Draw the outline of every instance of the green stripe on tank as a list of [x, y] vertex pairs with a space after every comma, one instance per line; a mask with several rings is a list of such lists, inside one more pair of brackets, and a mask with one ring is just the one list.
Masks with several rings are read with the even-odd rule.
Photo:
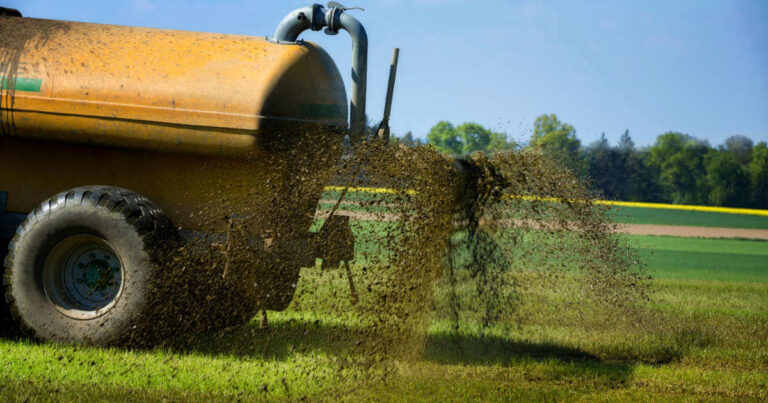
[[330, 104], [300, 104], [299, 109], [300, 117], [304, 119], [337, 119], [346, 120], [347, 116], [347, 110], [346, 105]]
[[5, 90], [11, 89], [16, 91], [35, 92], [41, 92], [42, 79], [31, 78], [17, 77], [9, 79], [6, 77], [0, 76], [0, 89]]

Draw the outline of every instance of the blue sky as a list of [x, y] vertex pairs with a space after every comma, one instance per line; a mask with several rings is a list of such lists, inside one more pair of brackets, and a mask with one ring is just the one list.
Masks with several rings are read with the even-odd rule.
[[[478, 122], [522, 142], [528, 140], [534, 118], [542, 113], [553, 113], [574, 126], [583, 142], [592, 143], [603, 131], [613, 144], [627, 128], [638, 145], [652, 144], [657, 135], [669, 130], [681, 131], [720, 145], [728, 136], [741, 133], [757, 141], [768, 141], [768, 1], [713, 1], [697, 0], [633, 1], [572, 1], [360, 0], [347, 6], [363, 6], [366, 12], [354, 11], [368, 30], [370, 42], [368, 116], [380, 119], [392, 47], [402, 48], [391, 127], [396, 134], [411, 131], [420, 138], [439, 120]], [[134, 0], [130, 1], [0, 0], [0, 5], [18, 8], [25, 16], [139, 26], [268, 36], [286, 13], [311, 1], [281, 0]], [[345, 77], [349, 72], [350, 43], [346, 33], [333, 37], [309, 31], [302, 38], [320, 43], [330, 52]]]

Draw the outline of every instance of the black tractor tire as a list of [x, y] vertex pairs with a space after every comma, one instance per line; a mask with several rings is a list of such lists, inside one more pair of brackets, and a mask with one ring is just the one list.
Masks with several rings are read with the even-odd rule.
[[101, 186], [76, 188], [59, 194], [44, 202], [26, 218], [11, 241], [5, 263], [4, 284], [11, 313], [26, 335], [41, 340], [99, 345], [115, 344], [131, 338], [131, 332], [147, 320], [150, 310], [153, 278], [157, 275], [165, 247], [175, 235], [170, 219], [146, 198], [125, 189]]

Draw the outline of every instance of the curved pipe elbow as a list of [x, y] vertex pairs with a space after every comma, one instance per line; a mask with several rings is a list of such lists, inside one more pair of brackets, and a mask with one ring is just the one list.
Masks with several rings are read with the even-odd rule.
[[353, 46], [365, 51], [367, 56], [368, 41], [367, 32], [361, 23], [351, 15], [343, 13], [340, 17], [340, 27], [349, 33], [353, 41]]
[[304, 31], [311, 28], [311, 19], [313, 12], [313, 7], [304, 7], [295, 10], [288, 14], [281, 22], [276, 29], [273, 38], [276, 42], [296, 42], [300, 34]]

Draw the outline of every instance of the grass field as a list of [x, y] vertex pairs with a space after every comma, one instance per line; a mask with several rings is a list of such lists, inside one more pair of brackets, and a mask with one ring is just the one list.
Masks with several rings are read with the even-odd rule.
[[[436, 315], [429, 328], [422, 355], [377, 361], [357, 347], [366, 336], [366, 323], [358, 317], [346, 298], [346, 280], [337, 272], [304, 271], [298, 299], [286, 312], [270, 314], [270, 329], [259, 329], [255, 320], [246, 326], [210, 334], [179, 338], [174, 347], [140, 351], [46, 344], [12, 338], [0, 339], [0, 396], [5, 400], [215, 400], [219, 399], [416, 400], [509, 400], [516, 399], [559, 400], [684, 400], [768, 399], [768, 242], [637, 236], [628, 238], [646, 261], [654, 278], [642, 317], [571, 317], [555, 308], [556, 293], [542, 292], [536, 314], [526, 318], [520, 326], [497, 326], [482, 334], [469, 323], [456, 331], [446, 319]], [[719, 226], [747, 225], [745, 220], [718, 218]], [[357, 231], [378, 230], [372, 222], [358, 224]], [[669, 224], [700, 222], [699, 214]], [[355, 267], [355, 277], [365, 276], [360, 266]], [[690, 211], [669, 213], [693, 215]]]
[[[659, 399], [681, 397], [700, 399], [743, 398], [768, 399], [768, 357], [766, 329], [768, 325], [768, 283], [754, 283], [665, 279], [654, 282], [648, 323], [636, 328], [619, 323], [614, 327], [555, 316], [481, 337], [469, 329], [455, 333], [446, 322], [433, 322], [422, 358], [391, 362], [394, 373], [383, 383], [366, 367], [348, 363], [358, 355], [355, 346], [361, 335], [355, 318], [327, 308], [325, 292], [301, 301], [302, 309], [272, 315], [270, 330], [258, 329], [255, 322], [241, 328], [202, 337], [190, 347], [173, 350], [132, 351], [46, 344], [12, 340], [0, 341], [2, 361], [2, 396], [13, 399], [40, 398], [54, 392], [57, 399], [81, 401], [96, 399], [164, 399], [269, 398], [430, 399], [492, 399], [531, 398], [541, 399], [604, 398]], [[343, 287], [333, 274], [307, 273], [303, 287]]]

